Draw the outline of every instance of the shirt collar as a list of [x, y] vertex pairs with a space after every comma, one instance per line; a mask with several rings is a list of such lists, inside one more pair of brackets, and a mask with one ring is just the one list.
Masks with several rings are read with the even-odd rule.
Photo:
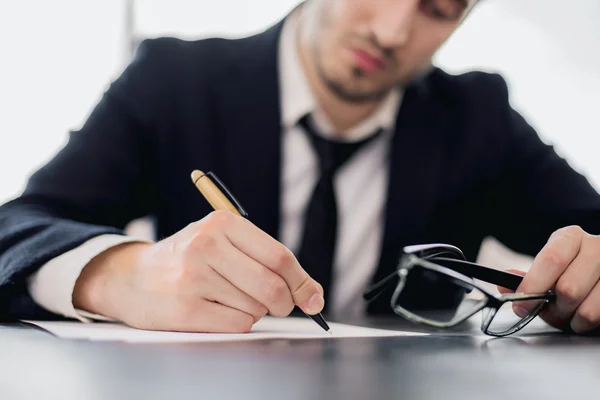
[[[290, 15], [284, 23], [279, 45], [279, 70], [282, 125], [286, 131], [296, 126], [299, 120], [307, 114], [311, 114], [313, 121], [320, 132], [329, 137], [334, 135], [333, 127], [315, 99], [302, 67], [298, 52], [296, 37], [298, 22], [302, 8], [300, 7]], [[394, 89], [375, 112], [368, 118], [355, 127], [345, 132], [343, 140], [354, 141], [364, 139], [380, 128], [389, 131], [393, 129], [403, 93], [398, 89]]]

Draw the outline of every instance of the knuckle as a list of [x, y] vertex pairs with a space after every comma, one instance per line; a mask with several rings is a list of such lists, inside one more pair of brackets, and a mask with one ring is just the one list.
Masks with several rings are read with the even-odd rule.
[[572, 225], [565, 228], [564, 229], [564, 233], [569, 236], [576, 237], [585, 234], [585, 232], [580, 226], [576, 225]]
[[174, 288], [178, 291], [183, 287], [181, 286], [191, 281], [196, 271], [190, 264], [183, 259], [165, 266], [162, 270], [160, 282], [156, 282], [157, 285]]
[[600, 312], [590, 307], [582, 307], [577, 310], [576, 314], [586, 325], [596, 326], [600, 325]]
[[209, 231], [204, 230], [197, 233], [193, 238], [192, 245], [190, 248], [194, 253], [199, 252], [204, 255], [209, 256], [215, 255], [218, 250], [218, 239], [213, 233]]
[[254, 326], [255, 321], [254, 317], [248, 314], [244, 314], [237, 318], [236, 321], [235, 328], [237, 332], [244, 333], [248, 333], [251, 331], [253, 324]]
[[563, 302], [569, 304], [579, 303], [583, 299], [584, 295], [582, 291], [578, 285], [566, 279], [560, 279], [556, 285], [556, 293], [559, 299]]
[[269, 311], [266, 307], [261, 304], [257, 305], [252, 307], [250, 311], [250, 316], [251, 314], [254, 319], [254, 323], [256, 323], [262, 319]]
[[280, 278], [272, 278], [266, 281], [264, 289], [265, 296], [267, 301], [269, 305], [276, 305], [282, 302], [286, 298], [286, 294], [290, 291], [284, 281]]
[[568, 263], [566, 256], [556, 249], [548, 249], [542, 256], [540, 261], [545, 265], [546, 265], [550, 268], [559, 268], [564, 265]]
[[178, 267], [172, 272], [171, 277], [171, 283], [180, 288], [187, 282], [191, 282], [193, 279], [195, 270], [186, 264], [185, 264]]
[[290, 296], [286, 296], [275, 307], [270, 310], [270, 314], [275, 317], [285, 317], [291, 314], [295, 306], [295, 305]]
[[290, 315], [295, 306], [292, 302], [290, 302], [286, 301], [286, 302], [279, 304], [277, 308], [275, 308], [270, 311], [270, 315], [274, 317], [282, 318], [287, 316]]
[[203, 221], [204, 220], [196, 220], [198, 221], [193, 221], [189, 223], [188, 224], [183, 230], [192, 230], [192, 231], [196, 230], [202, 225]]
[[282, 271], [289, 267], [294, 261], [294, 256], [290, 250], [283, 246], [276, 252], [275, 259], [275, 263], [273, 267], [273, 271]]
[[586, 233], [584, 231], [580, 226], [576, 225], [571, 225], [573, 226], [568, 226], [557, 230], [551, 237], [563, 237], [569, 238], [582, 236], [582, 235]]
[[582, 247], [588, 248], [590, 252], [596, 253], [600, 253], [600, 236], [586, 234], [583, 241], [583, 245]]
[[223, 210], [217, 210], [212, 212], [207, 216], [204, 219], [207, 225], [208, 225], [212, 228], [224, 227], [231, 223], [233, 216], [233, 214], [227, 211]]
[[204, 288], [211, 284], [211, 280], [209, 270], [210, 267], [205, 266], [207, 265], [203, 265], [195, 268], [187, 274], [187, 280], [188, 284], [198, 285], [200, 287]]
[[258, 303], [253, 307], [252, 314], [255, 318], [256, 322], [257, 321], [263, 317], [268, 313], [268, 309], [263, 305], [259, 303]]
[[285, 298], [278, 303], [276, 307], [274, 307], [270, 310], [270, 314], [274, 317], [278, 317], [281, 318], [286, 317], [291, 314], [295, 306], [293, 301], [292, 301], [291, 297], [287, 297], [289, 298]]
[[304, 278], [299, 284], [298, 286], [293, 289], [292, 294], [293, 297], [303, 297], [307, 295], [312, 294], [316, 291], [319, 291], [322, 295], [322, 287], [307, 274]]

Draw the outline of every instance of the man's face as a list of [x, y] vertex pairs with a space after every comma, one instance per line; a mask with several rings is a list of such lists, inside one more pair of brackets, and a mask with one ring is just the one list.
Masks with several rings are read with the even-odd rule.
[[314, 29], [311, 41], [312, 53], [319, 74], [324, 83], [343, 100], [353, 102], [363, 102], [376, 100], [386, 95], [393, 86], [406, 84], [416, 77], [430, 68], [433, 55], [449, 37], [458, 26], [468, 11], [478, 0], [314, 0], [315, 14]]

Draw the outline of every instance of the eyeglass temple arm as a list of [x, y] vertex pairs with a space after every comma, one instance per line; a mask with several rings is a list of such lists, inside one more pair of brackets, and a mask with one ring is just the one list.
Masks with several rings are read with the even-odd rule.
[[425, 259], [429, 259], [433, 257], [450, 257], [464, 260], [466, 259], [464, 253], [457, 247], [452, 245], [437, 243], [433, 244], [415, 245], [405, 246], [402, 253], [407, 254], [412, 254]]
[[[454, 258], [440, 257], [433, 257], [426, 260], [435, 263], [440, 263], [444, 266], [469, 277], [480, 280], [512, 290], [515, 292], [522, 281], [523, 277], [516, 274], [498, 270], [474, 263], [462, 260], [458, 260]], [[371, 301], [381, 294], [384, 290], [398, 279], [398, 273], [395, 271], [371, 287], [363, 294], [363, 298], [367, 301]]]
[[380, 281], [369, 288], [363, 295], [363, 299], [367, 301], [373, 300], [379, 296], [384, 290], [398, 279], [398, 273], [395, 271]]
[[516, 274], [495, 269], [466, 261], [443, 257], [436, 257], [428, 260], [429, 262], [438, 263], [457, 272], [472, 278], [484, 281], [511, 290], [516, 291], [523, 279], [523, 277]]

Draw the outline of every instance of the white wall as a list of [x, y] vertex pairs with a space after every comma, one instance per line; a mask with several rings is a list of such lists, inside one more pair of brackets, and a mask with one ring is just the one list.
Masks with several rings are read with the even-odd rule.
[[558, 151], [568, 159], [574, 167], [585, 173], [596, 187], [600, 188], [600, 158], [597, 153], [600, 142], [600, 120], [598, 116], [600, 106], [600, 0], [486, 0], [466, 22], [438, 55], [437, 60], [439, 64], [454, 72], [472, 69], [481, 69], [500, 72], [508, 80], [514, 106], [525, 115], [545, 141], [556, 145]]
[[123, 39], [121, 33], [122, 5], [120, 0], [24, 0], [12, 1], [2, 0], [0, 4], [0, 203], [22, 191], [26, 177], [43, 162], [49, 158], [65, 143], [67, 131], [80, 125], [109, 82], [123, 66], [124, 58]]
[[179, 37], [190, 39], [213, 35], [236, 37], [256, 33], [274, 24], [284, 16], [300, 2], [299, 0], [160, 0], [136, 0], [135, 5], [137, 15], [135, 21], [138, 31], [142, 34], [148, 36], [175, 35]]

